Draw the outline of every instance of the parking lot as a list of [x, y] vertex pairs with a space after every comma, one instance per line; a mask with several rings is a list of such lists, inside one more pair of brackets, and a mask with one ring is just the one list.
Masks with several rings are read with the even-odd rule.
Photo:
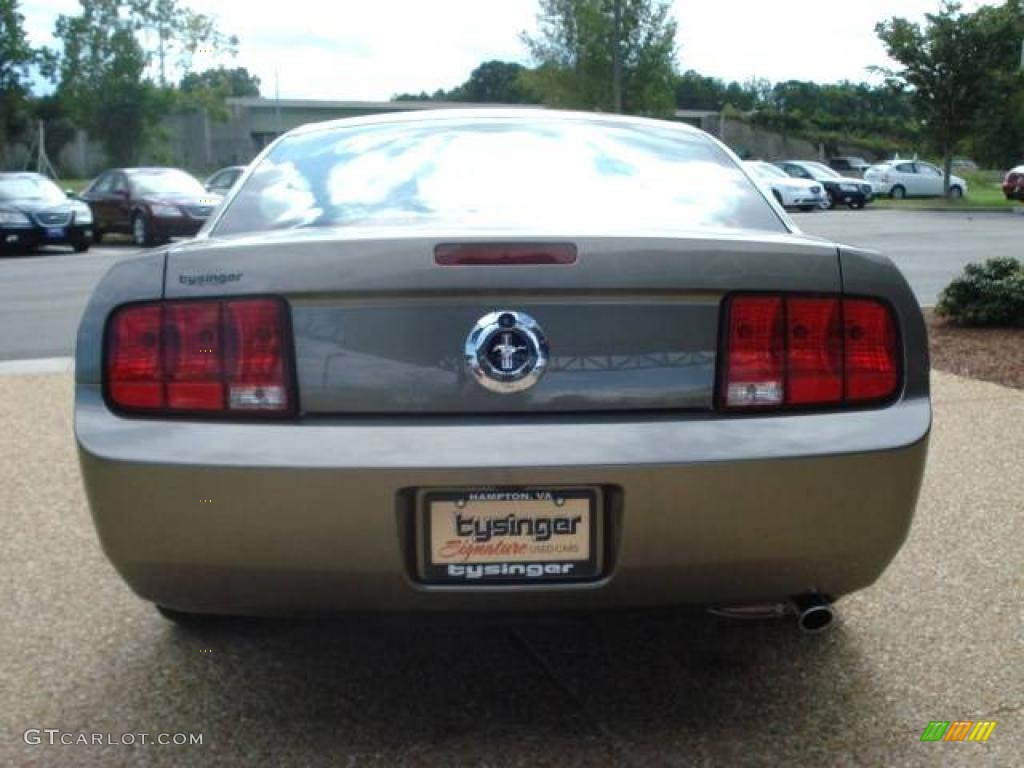
[[[884, 252], [902, 269], [922, 304], [933, 305], [940, 290], [970, 262], [1019, 253], [1024, 232], [1024, 217], [1003, 213], [939, 213], [869, 210], [861, 211], [835, 211], [793, 215], [798, 225], [808, 233]], [[71, 356], [78, 321], [93, 286], [114, 262], [138, 251], [127, 241], [94, 248], [84, 255], [55, 248], [37, 255], [0, 257], [0, 361]]]

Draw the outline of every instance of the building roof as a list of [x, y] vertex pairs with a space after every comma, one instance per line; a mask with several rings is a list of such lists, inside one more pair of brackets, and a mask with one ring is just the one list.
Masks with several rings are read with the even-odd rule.
[[227, 99], [228, 104], [251, 108], [311, 109], [364, 111], [369, 110], [380, 112], [461, 108], [528, 108], [541, 109], [544, 107], [533, 105], [482, 104], [462, 102], [419, 100], [409, 101], [345, 101], [302, 99], [280, 99], [248, 97], [237, 97]]

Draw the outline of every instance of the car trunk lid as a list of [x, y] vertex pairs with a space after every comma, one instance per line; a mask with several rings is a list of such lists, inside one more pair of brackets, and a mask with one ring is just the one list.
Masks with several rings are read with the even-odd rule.
[[[739, 233], [711, 237], [525, 236], [514, 232], [471, 237], [449, 232], [413, 232], [397, 238], [376, 232], [327, 231], [196, 241], [169, 253], [165, 291], [168, 298], [226, 295], [276, 294], [290, 303], [300, 405], [304, 414], [465, 414], [704, 410], [713, 408], [721, 299], [729, 291], [784, 290], [839, 293], [840, 283], [835, 245], [799, 236], [768, 236]], [[519, 392], [495, 392], [479, 384], [463, 356], [468, 335], [483, 316], [506, 310], [535, 319], [549, 343], [547, 368], [535, 385]], [[540, 247], [553, 243], [574, 246], [576, 259], [569, 263], [500, 263], [442, 264], [437, 256], [453, 245], [480, 244]]]

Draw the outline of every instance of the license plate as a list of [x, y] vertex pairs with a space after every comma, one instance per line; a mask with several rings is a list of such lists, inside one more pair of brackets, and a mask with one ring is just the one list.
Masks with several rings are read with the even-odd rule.
[[46, 229], [46, 237], [49, 239], [64, 239], [66, 232], [65, 228], [59, 227], [50, 227]]
[[600, 572], [599, 493], [596, 489], [483, 489], [424, 493], [420, 506], [420, 529], [422, 542], [420, 575], [427, 582], [466, 585], [505, 583], [542, 583], [586, 580], [598, 577]]

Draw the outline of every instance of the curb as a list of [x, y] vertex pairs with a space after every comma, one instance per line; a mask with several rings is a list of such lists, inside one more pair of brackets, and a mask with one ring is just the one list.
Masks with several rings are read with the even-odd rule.
[[876, 206], [870, 209], [877, 211], [920, 212], [947, 213], [1000, 213], [1012, 215], [1024, 215], [1024, 206], [1015, 206], [1010, 208], [1002, 207], [984, 207], [962, 208], [939, 207], [901, 206]]
[[39, 375], [74, 372], [74, 357], [57, 357], [7, 361], [0, 361], [0, 376], [33, 375]]

